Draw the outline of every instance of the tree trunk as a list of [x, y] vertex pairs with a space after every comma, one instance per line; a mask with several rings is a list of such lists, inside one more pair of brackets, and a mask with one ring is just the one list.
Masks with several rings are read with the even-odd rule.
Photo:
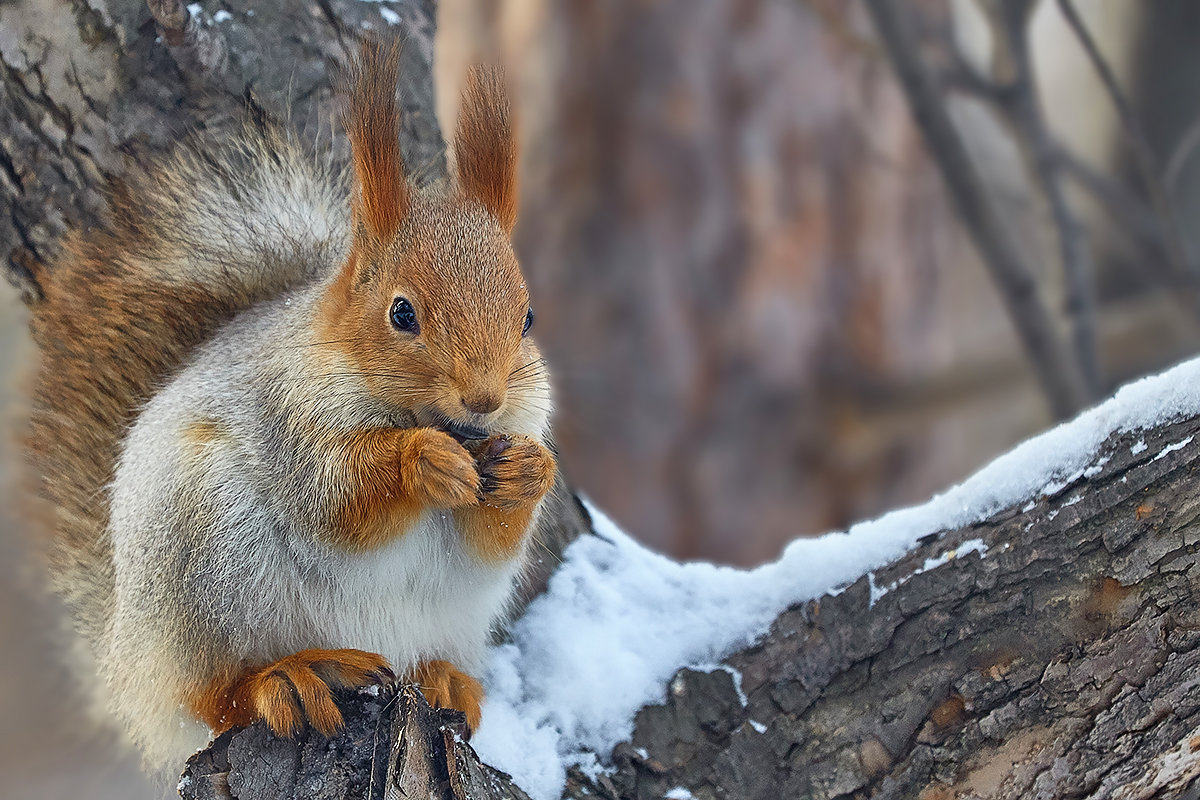
[[0, 240], [9, 245], [4, 255], [8, 273], [30, 303], [40, 296], [35, 271], [53, 259], [59, 238], [66, 228], [90, 224], [103, 207], [105, 183], [125, 173], [128, 159], [144, 161], [165, 152], [189, 129], [227, 130], [238, 124], [247, 93], [276, 118], [289, 120], [311, 140], [328, 140], [337, 105], [330, 83], [330, 66], [344, 60], [365, 32], [386, 36], [403, 33], [407, 38], [400, 91], [404, 102], [404, 156], [419, 178], [444, 174], [444, 145], [434, 117], [431, 71], [434, 24], [433, 0], [364, 3], [353, 0], [325, 0], [303, 7], [232, 0], [191, 15], [180, 0], [151, 0], [162, 26], [142, 0], [112, 0], [106, 4], [79, 3], [68, 6], [48, 0], [19, 0], [0, 7], [0, 55], [3, 69], [0, 105]]
[[[615, 748], [613, 772], [593, 780], [573, 771], [567, 791], [570, 797], [660, 798], [677, 786], [698, 798], [857, 797], [1173, 797], [1200, 790], [1200, 687], [1193, 675], [1200, 660], [1200, 611], [1197, 606], [1200, 485], [1194, 479], [1200, 448], [1171, 446], [1200, 433], [1200, 419], [1144, 433], [1145, 447], [1131, 447], [1135, 436], [1116, 435], [1106, 444], [1102, 469], [1021, 510], [1010, 509], [978, 525], [929, 537], [903, 558], [840, 592], [785, 611], [763, 641], [725, 660], [732, 672], [681, 670], [670, 684], [665, 703], [641, 710], [631, 742]], [[407, 31], [405, 154], [426, 178], [444, 170], [441, 139], [431, 113], [432, 2], [329, 0], [289, 13], [226, 0], [220, 20], [206, 12], [190, 18], [172, 3], [154, 3], [159, 26], [140, 2], [111, 2], [106, 11], [75, 3], [69, 25], [51, 3], [26, 0], [0, 8], [0, 204], [8, 270], [30, 304], [39, 300], [38, 274], [53, 257], [58, 237], [68, 226], [88, 224], [102, 208], [104, 181], [120, 177], [126, 162], [161, 154], [187, 128], [232, 125], [247, 90], [271, 113], [290, 117], [314, 139], [325, 135], [333, 107], [327, 65], [344, 57], [364, 29], [393, 32], [385, 15]], [[272, 738], [261, 724], [225, 735], [190, 762], [180, 790], [185, 798], [523, 798], [525, 793], [479, 761], [456, 733], [457, 718], [429, 711], [419, 693], [403, 686], [380, 694], [343, 697], [348, 730], [331, 742], [309, 734], [292, 743]], [[560, 479], [557, 506], [538, 536], [555, 553], [587, 526], [586, 516]], [[556, 561], [546, 557], [530, 592], [536, 592]]]

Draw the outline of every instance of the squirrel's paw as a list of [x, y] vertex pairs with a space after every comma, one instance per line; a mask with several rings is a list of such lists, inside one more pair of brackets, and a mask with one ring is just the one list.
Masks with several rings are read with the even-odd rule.
[[294, 737], [303, 729], [305, 721], [322, 734], [330, 737], [343, 729], [343, 718], [332, 697], [332, 689], [389, 683], [395, 680], [394, 674], [383, 656], [354, 649], [321, 650], [310, 649], [295, 653], [263, 668], [247, 674], [231, 687], [208, 695], [196, 708], [199, 716], [217, 733], [261, 719], [279, 736]]
[[473, 504], [477, 501], [480, 481], [473, 457], [459, 443], [446, 433], [430, 428], [416, 428], [402, 455], [401, 473], [404, 484], [411, 496], [431, 508], [454, 508]]
[[421, 690], [429, 704], [435, 708], [451, 708], [465, 713], [469, 732], [477, 731], [481, 718], [481, 705], [483, 697], [483, 689], [478, 681], [460, 670], [449, 662], [442, 660], [431, 660], [421, 664], [412, 672], [411, 679]]
[[503, 435], [493, 437], [485, 441], [477, 453], [479, 474], [481, 478], [481, 499], [484, 504], [501, 509], [514, 509], [524, 505], [537, 503], [554, 484], [556, 462], [549, 450], [530, 437], [522, 435]]

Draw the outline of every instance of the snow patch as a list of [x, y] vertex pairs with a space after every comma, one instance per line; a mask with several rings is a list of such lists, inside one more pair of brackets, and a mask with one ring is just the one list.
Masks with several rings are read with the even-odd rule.
[[965, 542], [957, 548], [946, 551], [934, 558], [927, 558], [922, 566], [915, 569], [910, 573], [897, 579], [885, 587], [880, 587], [875, 583], [874, 572], [868, 573], [870, 592], [869, 607], [873, 607], [877, 600], [905, 583], [913, 577], [941, 566], [958, 557], [974, 552], [978, 552], [981, 558], [986, 557], [988, 547], [981, 539], [973, 539]]
[[1157, 461], [1172, 452], [1178, 451], [1192, 442], [1194, 437], [1190, 436], [1185, 439], [1177, 443], [1166, 445], [1151, 461]]
[[740, 671], [723, 664], [717, 664], [709, 668], [705, 667], [708, 671], [721, 670], [727, 672], [731, 677], [733, 685], [741, 706], [745, 709], [749, 704], [749, 700], [743, 689], [743, 677]]
[[[488, 697], [474, 745], [484, 760], [509, 773], [536, 800], [560, 798], [568, 766], [601, 771], [615, 744], [630, 739], [634, 713], [645, 704], [662, 702], [670, 677], [681, 667], [716, 663], [762, 636], [780, 611], [868, 575], [872, 603], [893, 587], [878, 588], [872, 572], [899, 558], [924, 537], [979, 522], [1000, 511], [1057, 492], [1106, 463], [1097, 453], [1110, 434], [1135, 432], [1200, 413], [1200, 363], [1200, 358], [1125, 386], [1112, 399], [1012, 449], [968, 479], [926, 502], [822, 537], [793, 541], [778, 561], [747, 571], [701, 563], [682, 564], [643, 548], [593, 508], [596, 536], [583, 536], [569, 547], [547, 590], [511, 628], [511, 642], [492, 648], [485, 678]], [[970, 552], [987, 555], [982, 540], [972, 540], [927, 561], [918, 571], [926, 571]], [[1160, 456], [1190, 444], [1190, 438], [1164, 449]]]

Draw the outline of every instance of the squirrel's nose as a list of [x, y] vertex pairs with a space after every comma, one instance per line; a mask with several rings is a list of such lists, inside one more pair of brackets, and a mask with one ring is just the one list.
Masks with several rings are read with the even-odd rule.
[[502, 403], [502, 399], [498, 394], [490, 392], [481, 392], [481, 393], [469, 395], [462, 395], [460, 399], [463, 406], [470, 411], [477, 414], [488, 414], [498, 409]]

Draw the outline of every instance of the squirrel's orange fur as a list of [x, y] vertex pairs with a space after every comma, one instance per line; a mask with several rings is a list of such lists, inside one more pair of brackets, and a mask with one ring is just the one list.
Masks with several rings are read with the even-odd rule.
[[[104, 675], [108, 703], [153, 761], [175, 757], [197, 743], [176, 715], [181, 706], [214, 732], [262, 719], [279, 734], [293, 735], [306, 723], [329, 735], [342, 725], [331, 690], [389, 679], [391, 666], [421, 685], [431, 703], [465, 710], [472, 729], [479, 723], [482, 690], [475, 678], [493, 619], [502, 610], [542, 500], [553, 484], [556, 461], [546, 446], [549, 389], [537, 350], [525, 336], [529, 296], [510, 242], [517, 206], [515, 137], [499, 73], [476, 69], [468, 79], [455, 142], [456, 180], [430, 192], [408, 183], [400, 153], [396, 47], [368, 45], [346, 74], [344, 123], [351, 143], [354, 186], [348, 194], [335, 175], [311, 165], [285, 134], [260, 120], [230, 147], [198, 141], [115, 195], [113, 215], [101, 227], [69, 237], [33, 321], [42, 354], [30, 448], [57, 513], [53, 572]], [[403, 329], [391, 314], [402, 298], [417, 322]]]
[[365, 47], [359, 60], [351, 65], [346, 78], [347, 107], [344, 116], [344, 126], [352, 148], [355, 174], [359, 183], [359, 193], [356, 199], [357, 222], [364, 227], [375, 242], [383, 242], [392, 239], [409, 210], [409, 189], [405, 179], [399, 144], [400, 121], [396, 95], [396, 80], [400, 52], [398, 43], [387, 47]]

